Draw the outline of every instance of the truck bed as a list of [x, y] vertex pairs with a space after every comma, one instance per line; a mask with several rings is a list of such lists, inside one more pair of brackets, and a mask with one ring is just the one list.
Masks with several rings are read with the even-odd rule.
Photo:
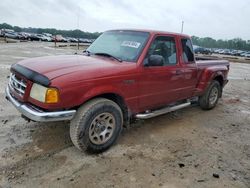
[[211, 59], [212, 60], [207, 59], [205, 60], [200, 60], [196, 61], [197, 66], [198, 68], [212, 66], [229, 66], [229, 62], [227, 60]]

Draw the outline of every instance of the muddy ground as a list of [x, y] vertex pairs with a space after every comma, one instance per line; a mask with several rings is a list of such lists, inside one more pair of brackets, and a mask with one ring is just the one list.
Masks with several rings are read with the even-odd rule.
[[72, 144], [69, 137], [69, 128], [68, 123], [41, 123], [27, 122], [20, 117], [20, 115], [4, 97], [4, 89], [8, 81], [9, 69], [11, 64], [30, 57], [60, 54], [71, 54], [76, 51], [68, 48], [54, 48], [52, 43], [35, 43], [0, 44], [0, 187], [121, 187], [164, 187], [168, 188], [187, 187], [191, 188], [202, 187], [240, 187], [245, 188], [250, 187], [250, 70], [250, 64], [231, 63], [231, 68], [229, 76], [230, 80], [224, 91], [223, 97], [216, 108], [210, 111], [203, 111], [197, 105], [172, 113], [144, 121], [139, 121], [132, 125], [130, 129], [124, 129], [118, 143], [108, 151], [98, 155], [91, 155], [78, 151]]

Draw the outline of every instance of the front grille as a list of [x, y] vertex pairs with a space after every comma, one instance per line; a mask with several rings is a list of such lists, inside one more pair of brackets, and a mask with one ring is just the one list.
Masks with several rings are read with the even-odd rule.
[[25, 95], [25, 90], [27, 86], [27, 82], [21, 78], [12, 73], [11, 72], [9, 84], [12, 89], [15, 90], [16, 93], [22, 97], [23, 97], [24, 93]]

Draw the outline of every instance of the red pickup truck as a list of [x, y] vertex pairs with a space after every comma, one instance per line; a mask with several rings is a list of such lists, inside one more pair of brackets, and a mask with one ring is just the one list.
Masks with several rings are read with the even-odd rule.
[[81, 54], [34, 58], [22, 61], [12, 66], [9, 84], [6, 89], [6, 97], [21, 113], [23, 117], [35, 121], [46, 122], [70, 120], [70, 135], [73, 143], [78, 149], [99, 152], [106, 150], [116, 141], [124, 125], [128, 124], [132, 118], [145, 119], [189, 106], [193, 98], [197, 99], [201, 108], [207, 110], [214, 108], [222, 94], [223, 88], [228, 81], [229, 62], [222, 60], [195, 60], [191, 39], [187, 35], [156, 31], [142, 30], [112, 30], [103, 33], [100, 37]]

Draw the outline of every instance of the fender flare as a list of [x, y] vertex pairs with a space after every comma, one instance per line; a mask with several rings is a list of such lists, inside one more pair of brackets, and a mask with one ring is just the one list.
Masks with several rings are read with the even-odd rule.
[[224, 75], [223, 71], [227, 71], [228, 70], [226, 66], [212, 66], [207, 68], [202, 72], [199, 80], [200, 80], [197, 85], [197, 89], [199, 93], [203, 94], [206, 90], [210, 83], [218, 77], [222, 77], [222, 81], [223, 80], [225, 79], [225, 75]]

